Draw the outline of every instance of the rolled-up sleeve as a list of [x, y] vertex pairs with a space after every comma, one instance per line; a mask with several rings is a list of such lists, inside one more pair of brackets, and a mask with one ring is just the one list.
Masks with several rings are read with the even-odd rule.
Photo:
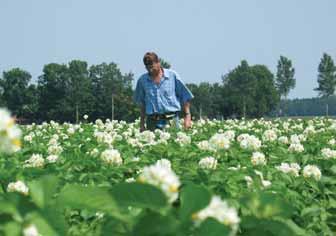
[[144, 105], [145, 103], [145, 96], [144, 89], [140, 78], [137, 82], [136, 88], [134, 94], [133, 99], [136, 104], [140, 105]]
[[182, 105], [186, 102], [192, 100], [194, 96], [193, 95], [191, 92], [182, 81], [177, 73], [175, 73], [175, 88], [176, 94], [180, 101], [181, 105]]

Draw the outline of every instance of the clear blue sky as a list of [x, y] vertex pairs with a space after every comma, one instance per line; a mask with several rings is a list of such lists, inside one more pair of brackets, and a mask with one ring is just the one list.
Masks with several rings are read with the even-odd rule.
[[163, 58], [170, 62], [186, 83], [192, 82], [197, 83], [204, 81], [213, 82], [220, 82], [221, 76], [237, 66], [243, 58], [251, 64], [265, 64], [275, 73], [278, 59], [282, 54], [292, 60], [296, 71], [297, 87], [289, 93], [291, 98], [313, 97], [318, 94], [312, 90], [317, 86], [317, 67], [323, 52], [328, 52], [336, 61], [336, 0], [230, 0], [165, 0], [95, 0], [0, 0], [0, 71], [8, 70], [14, 67], [20, 67], [30, 72], [35, 80], [42, 72], [43, 65], [51, 62], [66, 63], [73, 59], [86, 60], [90, 65], [105, 62], [116, 62], [124, 73], [131, 71], [138, 77], [144, 72], [142, 61], [143, 54], [147, 51], [155, 51]]

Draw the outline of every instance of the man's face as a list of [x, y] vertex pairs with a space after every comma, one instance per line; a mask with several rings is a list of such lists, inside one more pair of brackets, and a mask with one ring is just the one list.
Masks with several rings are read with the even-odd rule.
[[145, 66], [147, 70], [150, 75], [155, 76], [159, 74], [161, 69], [160, 62], [146, 61], [145, 64]]

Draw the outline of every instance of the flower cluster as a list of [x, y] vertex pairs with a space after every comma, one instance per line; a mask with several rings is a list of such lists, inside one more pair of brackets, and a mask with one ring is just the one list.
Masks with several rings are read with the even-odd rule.
[[230, 226], [234, 231], [237, 230], [238, 225], [240, 221], [238, 214], [236, 209], [229, 206], [226, 201], [224, 201], [218, 196], [213, 196], [208, 206], [200, 211], [196, 213], [193, 214], [192, 217], [196, 225], [200, 225], [204, 220], [210, 217], [215, 219], [221, 223], [225, 225]]
[[266, 130], [263, 134], [263, 139], [264, 141], [268, 141], [271, 142], [276, 140], [277, 138], [277, 134], [275, 130], [269, 129], [271, 130]]
[[141, 172], [140, 176], [138, 177], [138, 181], [143, 183], [147, 183], [155, 186], [159, 188], [164, 192], [167, 197], [169, 202], [171, 203], [175, 201], [177, 199], [178, 195], [178, 189], [180, 185], [180, 182], [178, 177], [173, 171], [171, 168], [167, 167], [167, 163], [166, 160], [164, 165], [162, 161], [161, 162], [157, 162], [156, 164], [145, 167], [144, 168]]
[[5, 109], [0, 108], [0, 152], [10, 153], [18, 151], [21, 147], [21, 143], [20, 139], [21, 135], [21, 130], [16, 126], [13, 118], [11, 117], [9, 112]]
[[23, 236], [40, 236], [40, 235], [35, 225], [31, 224], [32, 225], [29, 225], [23, 229]]
[[259, 152], [253, 152], [251, 159], [251, 163], [255, 166], [256, 165], [265, 165], [266, 163], [265, 155], [263, 153]]
[[285, 163], [281, 163], [281, 165], [280, 166], [276, 166], [276, 170], [277, 169], [282, 172], [288, 174], [290, 174], [294, 176], [299, 176], [299, 172], [301, 168], [299, 164], [295, 163], [289, 163], [291, 164]]
[[107, 149], [101, 153], [101, 159], [108, 164], [114, 165], [116, 166], [120, 166], [123, 162], [123, 161], [120, 154], [118, 150], [112, 149]]
[[300, 143], [291, 143], [288, 149], [288, 150], [292, 152], [296, 152], [300, 153], [304, 151], [304, 146]]
[[336, 150], [332, 150], [329, 148], [324, 148], [320, 151], [322, 152], [322, 156], [327, 159], [336, 159]]
[[188, 135], [183, 132], [179, 132], [178, 131], [177, 136], [176, 142], [180, 144], [182, 146], [186, 145], [191, 143], [191, 139]]
[[213, 157], [204, 157], [206, 158], [202, 158], [199, 162], [200, 163], [198, 163], [201, 168], [206, 169], [214, 169], [212, 170], [216, 169], [217, 165], [217, 160]]
[[211, 148], [209, 142], [210, 141], [204, 140], [202, 141], [201, 141], [197, 143], [197, 147], [201, 150], [206, 150], [204, 151], [211, 150]]
[[34, 154], [29, 158], [31, 159], [26, 160], [24, 165], [24, 167], [33, 167], [37, 168], [42, 167], [45, 165], [45, 161], [42, 155], [40, 154]]
[[7, 187], [7, 191], [10, 192], [16, 192], [20, 193], [24, 195], [28, 195], [29, 189], [24, 182], [20, 181], [16, 181], [16, 182], [9, 183]]
[[309, 178], [311, 177], [317, 180], [320, 180], [321, 176], [322, 175], [320, 170], [317, 166], [313, 165], [308, 165], [304, 167], [303, 171], [303, 175], [305, 178]]
[[261, 146], [261, 142], [258, 138], [253, 135], [246, 134], [242, 134], [237, 137], [238, 142], [240, 142], [240, 147], [244, 149], [258, 150]]
[[209, 143], [210, 147], [215, 150], [229, 149], [230, 147], [230, 138], [233, 136], [231, 136], [227, 133], [225, 134], [217, 133], [210, 138]]

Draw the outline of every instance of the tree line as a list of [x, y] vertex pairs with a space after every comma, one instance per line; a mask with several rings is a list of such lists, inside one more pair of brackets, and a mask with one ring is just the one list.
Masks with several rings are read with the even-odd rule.
[[[113, 62], [89, 66], [87, 62], [79, 60], [73, 60], [66, 64], [50, 63], [43, 67], [41, 75], [37, 77], [37, 82], [33, 83], [31, 74], [27, 71], [17, 68], [5, 71], [0, 78], [0, 106], [6, 106], [19, 119], [25, 123], [48, 121], [52, 120], [60, 122], [78, 122], [83, 119], [84, 114], [88, 115], [90, 120], [103, 119], [112, 119], [131, 121], [139, 117], [139, 111], [132, 99], [133, 91], [132, 84], [135, 79], [133, 72], [122, 73], [117, 64]], [[318, 66], [317, 77], [318, 87], [314, 89], [319, 92], [319, 98], [288, 100], [288, 93], [296, 86], [295, 69], [291, 60], [284, 56], [280, 56], [277, 66], [277, 70], [274, 75], [265, 65], [250, 65], [246, 60], [242, 60], [238, 66], [227, 73], [222, 75], [220, 81], [216, 83], [203, 82], [199, 84], [192, 83], [186, 84], [195, 96], [192, 102], [192, 113], [194, 117], [224, 118], [243, 117], [281, 116], [285, 115], [292, 116], [334, 114], [334, 105], [336, 101], [333, 96], [335, 92], [336, 82], [336, 67], [331, 56], [324, 53]], [[161, 63], [164, 68], [170, 68], [171, 64], [161, 58]]]

